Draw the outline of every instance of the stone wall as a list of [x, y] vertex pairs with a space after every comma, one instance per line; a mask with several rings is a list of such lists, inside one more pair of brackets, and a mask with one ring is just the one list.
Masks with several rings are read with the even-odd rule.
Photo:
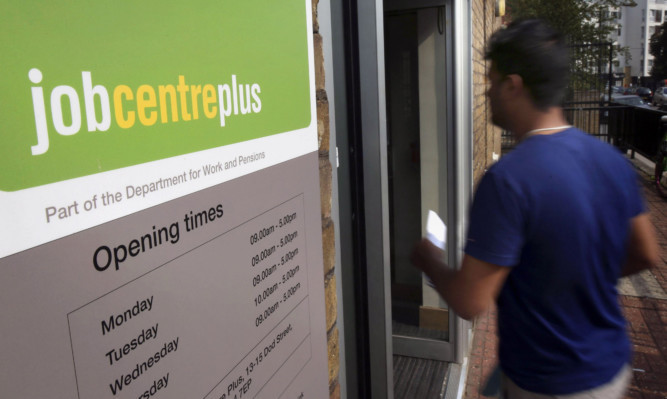
[[318, 0], [312, 0], [316, 86], [318, 141], [322, 228], [324, 274], [328, 357], [329, 385], [330, 399], [340, 399], [340, 386], [338, 380], [340, 366], [339, 357], [339, 333], [337, 327], [337, 311], [336, 280], [334, 275], [335, 261], [335, 243], [334, 226], [331, 217], [332, 195], [332, 168], [329, 158], [330, 129], [329, 116], [329, 104], [325, 88], [325, 80], [323, 50], [317, 15]]
[[473, 41], [472, 54], [473, 76], [473, 172], [474, 182], [477, 183], [486, 170], [493, 162], [492, 156], [494, 152], [500, 156], [501, 150], [501, 130], [491, 123], [491, 112], [489, 102], [485, 94], [488, 87], [486, 76], [491, 63], [484, 59], [485, 46], [490, 35], [501, 26], [501, 18], [495, 16], [495, 0], [472, 0], [472, 25]]

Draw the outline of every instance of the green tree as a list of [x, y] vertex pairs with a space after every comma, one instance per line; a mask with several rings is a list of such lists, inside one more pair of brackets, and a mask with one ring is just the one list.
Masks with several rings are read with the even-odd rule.
[[659, 80], [667, 78], [667, 21], [657, 28], [655, 33], [651, 37], [649, 43], [649, 52], [654, 58], [650, 74], [655, 80]]
[[512, 19], [531, 18], [540, 18], [548, 22], [551, 26], [567, 35], [570, 42], [580, 44], [605, 42], [609, 41], [609, 36], [617, 27], [616, 20], [609, 12], [610, 8], [617, 8], [627, 6], [633, 7], [637, 5], [631, 0], [598, 0], [594, 1], [586, 0], [507, 0], [508, 13]]
[[[569, 43], [578, 47], [573, 47], [572, 60], [571, 90], [598, 87], [603, 84], [599, 77], [608, 72], [609, 64], [609, 47], [585, 46], [594, 44], [611, 43], [610, 34], [619, 28], [618, 19], [611, 13], [609, 9], [618, 9], [622, 12], [622, 7], [632, 7], [637, 5], [631, 0], [507, 0], [508, 15], [510, 19], [537, 18], [543, 19], [553, 27], [566, 35]], [[611, 50], [611, 59], [615, 58], [622, 54], [629, 58], [628, 48], [613, 46]]]

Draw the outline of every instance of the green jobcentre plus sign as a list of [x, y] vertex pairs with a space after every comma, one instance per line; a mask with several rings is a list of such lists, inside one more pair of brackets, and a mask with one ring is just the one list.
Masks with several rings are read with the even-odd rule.
[[276, 8], [270, 1], [214, 2], [197, 1], [185, 3], [150, 1], [91, 2], [72, 7], [31, 1], [3, 4], [0, 16], [0, 50], [3, 55], [0, 83], [0, 126], [4, 142], [0, 149], [0, 191], [14, 191], [158, 160], [304, 128], [311, 124], [306, 8], [301, 0], [284, 1]]

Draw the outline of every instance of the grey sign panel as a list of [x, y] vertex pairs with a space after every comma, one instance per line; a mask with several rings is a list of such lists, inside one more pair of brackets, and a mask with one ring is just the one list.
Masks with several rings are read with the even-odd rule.
[[0, 382], [2, 396], [14, 398], [43, 397], [94, 398], [288, 398], [328, 396], [327, 363], [317, 153], [311, 153], [7, 257], [0, 259], [0, 296], [3, 324], [0, 348], [4, 359]]

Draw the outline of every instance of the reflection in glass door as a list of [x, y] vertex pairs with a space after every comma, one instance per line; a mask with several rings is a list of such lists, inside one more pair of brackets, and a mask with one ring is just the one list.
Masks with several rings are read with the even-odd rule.
[[411, 265], [409, 258], [413, 245], [424, 236], [427, 212], [433, 209], [448, 225], [446, 156], [447, 152], [446, 62], [445, 7], [432, 7], [415, 10], [388, 12], [385, 16], [385, 63], [388, 131], [388, 174], [389, 184], [392, 328], [395, 354], [440, 360], [451, 360], [450, 333], [450, 316], [447, 305], [427, 283], [421, 273]]

